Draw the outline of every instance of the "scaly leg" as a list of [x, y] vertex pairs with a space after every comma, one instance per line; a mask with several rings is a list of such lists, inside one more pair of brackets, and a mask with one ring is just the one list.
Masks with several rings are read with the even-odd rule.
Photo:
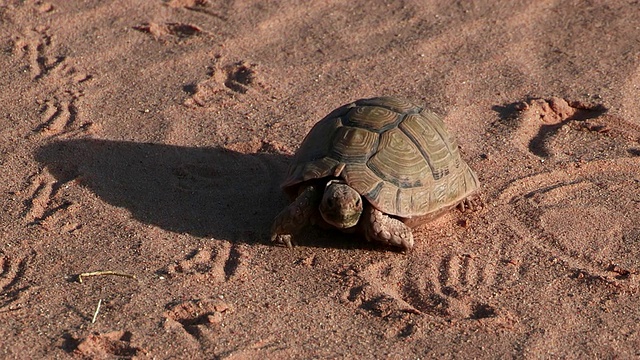
[[413, 247], [414, 243], [412, 232], [410, 228], [402, 222], [385, 214], [371, 206], [367, 206], [363, 213], [362, 224], [365, 236], [370, 241], [380, 242], [388, 245], [400, 247], [406, 252], [410, 251]]
[[284, 244], [288, 247], [292, 247], [292, 236], [300, 232], [301, 229], [310, 223], [312, 218], [318, 210], [318, 206], [321, 199], [321, 194], [314, 186], [308, 186], [299, 194], [297, 198], [277, 215], [272, 226], [272, 231], [271, 241]]
[[469, 196], [462, 201], [457, 205], [458, 209], [463, 213], [468, 211], [475, 212], [483, 209], [485, 205], [483, 200], [479, 192]]

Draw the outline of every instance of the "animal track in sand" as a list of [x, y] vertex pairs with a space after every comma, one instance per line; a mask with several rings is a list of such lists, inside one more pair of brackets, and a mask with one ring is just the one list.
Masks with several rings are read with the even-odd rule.
[[167, 306], [168, 310], [164, 314], [166, 321], [164, 325], [167, 329], [181, 330], [187, 333], [204, 346], [207, 345], [211, 338], [210, 333], [223, 322], [225, 316], [233, 311], [230, 305], [218, 299], [204, 299], [202, 300], [190, 300]]
[[18, 310], [22, 307], [19, 302], [27, 292], [30, 286], [26, 285], [21, 285], [21, 281], [24, 277], [27, 271], [29, 263], [35, 254], [31, 254], [26, 256], [18, 256], [0, 255], [0, 316], [4, 313]]
[[422, 312], [403, 299], [394, 285], [399, 281], [399, 273], [389, 266], [382, 263], [378, 263], [368, 267], [365, 271], [357, 272], [350, 268], [339, 273], [349, 289], [341, 297], [343, 302], [350, 303], [357, 306], [360, 309], [382, 318], [395, 317], [402, 313], [408, 313], [419, 314]]
[[[58, 222], [59, 219], [67, 214], [72, 213], [78, 210], [79, 206], [74, 202], [64, 199], [59, 196], [59, 192], [66, 182], [62, 183], [56, 180], [46, 169], [31, 175], [27, 181], [28, 185], [22, 193], [26, 193], [24, 202], [26, 208], [23, 217], [28, 224], [39, 224], [47, 226], [51, 226]], [[68, 228], [67, 231], [73, 231], [79, 227], [75, 225]]]
[[229, 281], [238, 276], [243, 275], [246, 269], [248, 258], [248, 250], [245, 244], [232, 244], [228, 242], [220, 242], [210, 249], [206, 249], [200, 248], [193, 251], [183, 260], [175, 264], [168, 267], [164, 272], [170, 275], [175, 274], [186, 274], [192, 276], [203, 277], [212, 277], [216, 280], [221, 281]]
[[[577, 102], [570, 103], [563, 99], [559, 98], [552, 98], [549, 100], [535, 99], [523, 104], [522, 105], [523, 116], [522, 135], [528, 135], [528, 149], [534, 154], [540, 157], [549, 157], [554, 153], [547, 144], [549, 138], [555, 135], [562, 127], [572, 121], [583, 121], [597, 117], [603, 114], [608, 110], [600, 105], [591, 106]], [[604, 133], [608, 131], [606, 125], [598, 125], [592, 127], [593, 131]], [[535, 135], [531, 136], [531, 131], [535, 131]], [[537, 123], [534, 126], [531, 122]]]
[[17, 37], [14, 41], [13, 52], [17, 55], [23, 56], [27, 58], [29, 71], [33, 80], [40, 80], [62, 65], [66, 61], [66, 56], [59, 54], [52, 54], [51, 50], [54, 46], [54, 37], [49, 33], [49, 29], [44, 26], [39, 26], [27, 31], [25, 36]]
[[[512, 104], [504, 108], [496, 107], [507, 120], [502, 123], [515, 127], [508, 136], [515, 147], [525, 153], [529, 153], [544, 159], [564, 160], [568, 159], [577, 160], [589, 160], [608, 157], [614, 154], [618, 156], [628, 156], [628, 146], [637, 145], [636, 141], [640, 133], [640, 127], [616, 116], [607, 114], [608, 109], [600, 104], [589, 104], [578, 101], [570, 101], [556, 97], [549, 99], [533, 99], [523, 102]], [[622, 149], [615, 138], [623, 138], [626, 146]]]
[[151, 22], [140, 25], [134, 27], [134, 29], [149, 34], [154, 37], [155, 40], [165, 41], [171, 38], [181, 39], [185, 39], [200, 35], [209, 34], [196, 25], [181, 23], [171, 23], [171, 22], [160, 24]]
[[[78, 100], [83, 94], [82, 85], [93, 78], [92, 75], [79, 71], [72, 65], [65, 55], [56, 53], [55, 36], [50, 33], [50, 28], [43, 26], [37, 26], [33, 29], [26, 30], [25, 35], [16, 37], [13, 42], [13, 51], [15, 55], [25, 57], [27, 61], [27, 66], [33, 80], [43, 84], [43, 93], [47, 94], [48, 98], [42, 102], [36, 101], [41, 105], [40, 114], [42, 123], [33, 129], [34, 133], [46, 136], [73, 136], [79, 133], [85, 134], [89, 131], [93, 124], [89, 122], [78, 124]], [[48, 94], [51, 86], [55, 89], [54, 94]], [[64, 86], [60, 88], [59, 81], [64, 82]], [[44, 80], [51, 78], [51, 82]]]
[[488, 297], [495, 285], [492, 281], [496, 278], [495, 275], [486, 276], [487, 271], [494, 273], [503, 264], [497, 263], [487, 263], [485, 259], [474, 255], [453, 253], [444, 255], [440, 258], [435, 257], [431, 263], [424, 267], [418, 264], [410, 266], [404, 276], [404, 286], [400, 291], [405, 300], [412, 304], [423, 312], [454, 319], [480, 319], [497, 317], [500, 313], [498, 309], [480, 299]]
[[249, 64], [245, 62], [237, 62], [223, 67], [223, 70], [226, 74], [226, 79], [224, 83], [225, 86], [235, 92], [244, 94], [248, 91], [249, 87], [255, 84], [257, 80], [257, 74], [254, 68], [257, 64]]
[[86, 134], [92, 131], [93, 124], [89, 122], [78, 125], [78, 109], [76, 102], [81, 95], [74, 95], [69, 99], [62, 99], [46, 100], [43, 105], [41, 111], [41, 116], [42, 120], [41, 124], [34, 129], [34, 132], [41, 135], [53, 137], [67, 136], [71, 135]]
[[342, 298], [375, 315], [385, 318], [390, 317], [398, 317], [400, 313], [428, 314], [449, 319], [469, 319], [502, 318], [505, 312], [480, 299], [489, 297], [496, 287], [507, 285], [495, 283], [496, 278], [502, 280], [510, 277], [503, 273], [517, 274], [517, 270], [508, 268], [503, 260], [495, 259], [492, 263], [483, 257], [466, 254], [457, 254], [449, 253], [440, 257], [435, 256], [426, 262], [407, 259], [406, 263], [397, 267], [384, 264], [382, 262], [371, 265], [362, 271], [347, 273], [349, 288]]
[[[640, 160], [636, 157], [592, 161], [585, 164], [575, 164], [516, 180], [502, 190], [496, 202], [496, 206], [508, 206], [513, 208], [512, 226], [535, 248], [563, 262], [569, 271], [587, 273], [611, 279], [622, 286], [626, 279], [618, 279], [607, 270], [613, 264], [621, 264], [622, 268], [631, 267], [640, 255], [640, 248], [637, 244], [638, 235], [634, 232], [640, 219], [637, 214], [640, 209], [640, 200], [630, 201], [628, 199], [640, 199], [640, 178], [637, 170], [640, 166]], [[604, 247], [601, 239], [606, 239]]]
[[216, 57], [215, 62], [210, 74], [210, 78], [203, 81], [194, 86], [190, 86], [192, 89], [192, 96], [185, 101], [185, 105], [190, 106], [210, 107], [215, 105], [227, 98], [239, 94], [245, 94], [257, 88], [264, 88], [264, 83], [257, 69], [258, 65], [254, 63], [249, 63], [245, 61], [240, 61], [227, 64], [223, 66], [219, 66], [220, 57]]
[[35, 174], [30, 177], [28, 186], [26, 190], [28, 198], [25, 201], [27, 209], [24, 217], [27, 222], [31, 223], [38, 219], [41, 219], [48, 207], [54, 195], [54, 186], [56, 183], [54, 179], [48, 172], [44, 171]]
[[147, 355], [147, 351], [131, 343], [133, 335], [130, 331], [114, 331], [107, 333], [95, 333], [90, 335], [83, 339], [68, 339], [66, 343], [73, 343], [72, 346], [68, 346], [71, 351], [76, 354], [84, 357], [93, 359], [100, 358], [109, 358], [113, 357], [122, 358], [136, 358]]

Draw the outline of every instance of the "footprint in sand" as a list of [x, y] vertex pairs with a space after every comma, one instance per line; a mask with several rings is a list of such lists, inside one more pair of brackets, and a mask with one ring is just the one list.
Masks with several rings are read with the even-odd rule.
[[24, 30], [22, 34], [18, 35], [13, 38], [13, 47], [12, 52], [15, 56], [24, 58], [27, 62], [26, 67], [31, 76], [32, 80], [42, 83], [48, 83], [47, 79], [51, 78], [54, 84], [61, 79], [66, 82], [71, 86], [79, 84], [92, 79], [92, 75], [78, 71], [73, 65], [73, 60], [70, 61], [68, 56], [58, 49], [56, 42], [56, 37], [48, 26], [38, 25]]
[[403, 299], [396, 286], [394, 286], [399, 280], [400, 276], [400, 272], [396, 271], [391, 267], [381, 262], [369, 266], [363, 271], [358, 272], [351, 268], [339, 272], [348, 288], [343, 294], [341, 298], [344, 303], [348, 303], [354, 305], [359, 309], [382, 318], [396, 317], [403, 313], [409, 313], [420, 314], [421, 311]]
[[33, 253], [25, 256], [13, 256], [1, 254], [0, 257], [0, 316], [5, 313], [16, 311], [22, 308], [20, 302], [28, 293], [29, 285], [22, 285], [22, 280], [28, 270], [29, 263], [35, 255]]
[[139, 347], [132, 344], [133, 333], [129, 331], [114, 331], [107, 333], [97, 333], [89, 335], [86, 338], [76, 339], [69, 336], [65, 342], [65, 348], [69, 351], [84, 357], [93, 359], [100, 358], [135, 358], [147, 355], [147, 351]]
[[180, 274], [186, 274], [190, 276], [194, 276], [198, 279], [205, 278], [220, 281], [229, 281], [246, 273], [247, 263], [249, 260], [249, 248], [244, 244], [234, 244], [227, 242], [217, 242], [211, 249], [201, 248], [195, 250], [184, 259], [160, 271], [169, 275]]
[[38, 26], [33, 29], [25, 31], [25, 35], [20, 36], [15, 38], [13, 42], [13, 53], [18, 56], [23, 56], [27, 59], [29, 71], [33, 80], [39, 80], [45, 77], [61, 66], [66, 60], [66, 56], [59, 54], [53, 54], [51, 50], [55, 47], [54, 38], [50, 33], [49, 28], [45, 26]]
[[71, 137], [79, 135], [85, 135], [93, 132], [94, 126], [92, 122], [79, 123], [78, 116], [79, 111], [77, 103], [82, 94], [78, 93], [70, 96], [64, 96], [60, 99], [56, 98], [44, 101], [40, 112], [42, 121], [33, 131], [37, 134], [49, 137]]
[[448, 319], [472, 319], [503, 318], [504, 312], [486, 301], [497, 289], [517, 280], [518, 264], [502, 258], [502, 251], [491, 251], [501, 255], [495, 258], [477, 255], [449, 253], [441, 255], [434, 255], [428, 259], [420, 259], [412, 258], [399, 265], [389, 265], [383, 262], [375, 263], [358, 272], [351, 270], [343, 273], [350, 286], [343, 296], [343, 301], [357, 305], [359, 309], [383, 318], [393, 318], [402, 317], [402, 313], [427, 314]]
[[593, 161], [585, 164], [571, 165], [547, 172], [530, 176], [514, 181], [501, 191], [496, 203], [497, 206], [508, 206], [513, 208], [512, 226], [534, 247], [562, 260], [571, 269], [610, 278], [615, 275], [608, 270], [612, 264], [622, 264], [622, 267], [632, 267], [640, 255], [637, 226], [640, 220], [640, 177], [637, 170], [640, 166], [640, 157]]
[[216, 338], [216, 331], [228, 315], [233, 312], [232, 307], [220, 299], [204, 299], [200, 300], [190, 300], [174, 304], [167, 304], [168, 309], [164, 314], [165, 320], [164, 327], [169, 331], [174, 331], [177, 337], [185, 340], [185, 341], [199, 344], [202, 348], [214, 347], [216, 343], [212, 343]]
[[[41, 106], [40, 113], [41, 123], [32, 130], [36, 134], [51, 137], [69, 137], [88, 134], [94, 125], [90, 122], [79, 123], [79, 101], [83, 94], [83, 87], [87, 81], [91, 80], [94, 76], [77, 70], [67, 56], [60, 53], [55, 43], [55, 37], [47, 26], [37, 26], [32, 29], [26, 30], [24, 35], [16, 36], [13, 41], [13, 53], [26, 59], [28, 68], [32, 79], [42, 86], [42, 93], [48, 97], [43, 102], [37, 101]], [[55, 89], [52, 94], [48, 94], [51, 87]]]
[[197, 85], [187, 86], [192, 94], [190, 98], [185, 101], [185, 105], [189, 106], [212, 107], [217, 105], [226, 98], [241, 94], [246, 94], [265, 87], [265, 82], [261, 74], [258, 70], [258, 64], [241, 61], [234, 62], [223, 65], [218, 64], [222, 58], [216, 57], [211, 73], [210, 78], [198, 83]]
[[638, 210], [640, 201], [640, 180], [638, 176], [640, 127], [614, 115], [609, 115], [605, 106], [553, 98], [548, 100], [536, 99], [511, 105], [515, 111], [508, 114], [506, 124], [516, 125], [509, 130], [512, 145], [523, 153], [532, 154], [552, 164], [552, 170], [531, 175], [511, 182], [499, 191], [494, 207], [506, 206], [512, 208], [511, 217], [503, 220], [531, 251], [541, 251], [561, 260], [575, 272], [592, 274], [597, 277], [608, 278], [616, 277], [608, 269], [614, 264], [622, 264], [625, 269], [633, 264], [632, 259], [640, 255], [637, 239]]
[[621, 157], [628, 156], [631, 148], [637, 145], [637, 137], [640, 133], [640, 127], [616, 116], [608, 114], [608, 109], [600, 104], [589, 104], [578, 101], [572, 101], [554, 97], [548, 100], [539, 98], [513, 104], [503, 107], [496, 107], [497, 111], [501, 112], [504, 119], [499, 123], [512, 128], [505, 133], [514, 147], [524, 153], [534, 155], [544, 160], [563, 161], [586, 161], [611, 157]]
[[175, 23], [169, 22], [160, 24], [152, 22], [134, 26], [134, 29], [151, 35], [155, 39], [161, 41], [166, 41], [170, 39], [186, 39], [198, 36], [207, 35], [208, 33], [199, 27], [195, 25], [183, 23]]
[[411, 264], [405, 273], [401, 292], [406, 300], [417, 308], [424, 312], [447, 319], [466, 319], [475, 320], [502, 317], [505, 312], [491, 304], [491, 295], [511, 282], [517, 281], [518, 275], [518, 264], [498, 257], [493, 257], [489, 254], [477, 254], [446, 253], [440, 256], [435, 256], [430, 263], [422, 264]]
[[[448, 250], [446, 243], [455, 240], [445, 239], [441, 245], [432, 244], [428, 253], [422, 253], [419, 249], [409, 255], [401, 262], [389, 264], [383, 261], [372, 264], [359, 271], [351, 269], [341, 272], [346, 288], [341, 302], [356, 306], [358, 310], [383, 318], [407, 318], [407, 313], [439, 318], [446, 321], [489, 321], [509, 327], [517, 322], [513, 309], [503, 307], [497, 294], [516, 286], [528, 275], [529, 267], [525, 257], [529, 250], [527, 234], [520, 231], [516, 222], [498, 218], [502, 212], [490, 206], [481, 217], [494, 220], [468, 228], [469, 234], [462, 233], [457, 246]], [[493, 239], [489, 243], [473, 239]]]
[[[28, 178], [26, 188], [20, 192], [24, 197], [25, 210], [23, 214], [23, 219], [29, 224], [37, 224], [42, 225], [48, 228], [53, 226], [58, 223], [61, 219], [76, 212], [79, 208], [79, 204], [65, 198], [61, 195], [61, 191], [64, 187], [71, 179], [56, 180], [47, 170], [42, 170], [32, 175]], [[62, 228], [67, 231], [73, 231], [80, 226], [76, 224], [68, 223]]]

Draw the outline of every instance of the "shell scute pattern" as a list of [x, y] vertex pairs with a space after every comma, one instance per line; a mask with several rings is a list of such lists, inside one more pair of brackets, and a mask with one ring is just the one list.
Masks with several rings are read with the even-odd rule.
[[456, 141], [447, 131], [441, 119], [433, 113], [398, 98], [381, 98], [363, 99], [336, 109], [315, 125], [303, 142], [295, 157], [283, 187], [291, 197], [295, 197], [300, 184], [311, 180], [339, 176], [377, 208], [385, 213], [406, 219], [420, 217], [429, 218], [431, 214], [454, 205], [478, 189], [479, 183], [476, 175], [461, 158]]
[[345, 118], [346, 125], [366, 129], [377, 133], [381, 133], [397, 126], [397, 125], [402, 119], [401, 114], [386, 108], [378, 106], [359, 106], [352, 109]]
[[377, 153], [368, 160], [367, 165], [382, 179], [388, 181], [398, 187], [406, 188], [410, 188], [423, 186], [424, 174], [430, 170], [429, 164], [427, 163], [415, 144], [409, 140], [405, 134], [398, 128], [394, 128], [383, 133], [380, 137], [380, 142]]
[[378, 147], [379, 135], [366, 129], [347, 126], [343, 126], [337, 130], [333, 140], [333, 145], [330, 156], [338, 161], [346, 164], [353, 163], [364, 163], [373, 155]]

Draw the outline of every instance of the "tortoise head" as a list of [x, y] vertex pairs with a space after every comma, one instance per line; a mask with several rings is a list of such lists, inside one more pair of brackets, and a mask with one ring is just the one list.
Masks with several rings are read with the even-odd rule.
[[338, 180], [332, 180], [327, 183], [322, 200], [319, 207], [320, 212], [324, 220], [331, 225], [341, 229], [351, 228], [357, 224], [363, 211], [363, 205], [361, 195], [354, 189], [348, 185]]

